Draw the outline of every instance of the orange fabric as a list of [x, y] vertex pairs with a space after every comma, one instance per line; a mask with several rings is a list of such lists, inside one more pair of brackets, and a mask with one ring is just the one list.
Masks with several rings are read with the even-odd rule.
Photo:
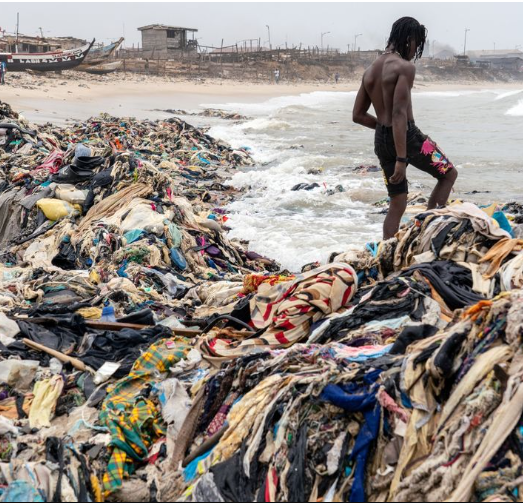
[[272, 286], [293, 280], [296, 277], [292, 276], [276, 275], [271, 275], [249, 274], [244, 277], [242, 294], [247, 294], [257, 292], [260, 285], [266, 283]]
[[493, 304], [491, 300], [483, 300], [474, 305], [467, 310], [463, 313], [463, 318], [470, 317], [474, 320], [476, 319], [485, 308], [490, 308]]
[[506, 257], [511, 253], [520, 252], [523, 250], [523, 240], [519, 239], [512, 239], [506, 238], [499, 241], [486, 253], [484, 257], [479, 260], [479, 263], [491, 262], [487, 272], [482, 276], [487, 279], [492, 278], [497, 273]]
[[[1, 401], [0, 402], [0, 415], [1, 415], [12, 420], [19, 420], [18, 412], [16, 406], [16, 397], [10, 397]], [[23, 404], [22, 408], [24, 412], [28, 415], [33, 401], [34, 396], [32, 393], [25, 395]]]

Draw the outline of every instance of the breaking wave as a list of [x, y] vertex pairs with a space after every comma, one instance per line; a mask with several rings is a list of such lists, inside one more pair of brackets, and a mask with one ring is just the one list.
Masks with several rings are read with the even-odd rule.
[[507, 109], [506, 115], [515, 116], [523, 116], [523, 100], [520, 100], [517, 104], [508, 110]]

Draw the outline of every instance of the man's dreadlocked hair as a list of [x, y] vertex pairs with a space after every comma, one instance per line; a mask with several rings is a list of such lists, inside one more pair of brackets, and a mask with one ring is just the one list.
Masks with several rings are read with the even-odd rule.
[[393, 45], [394, 49], [400, 54], [403, 59], [407, 59], [410, 51], [410, 41], [414, 38], [416, 46], [415, 60], [419, 59], [423, 54], [427, 33], [425, 26], [420, 24], [417, 20], [411, 17], [402, 17], [393, 24], [387, 44], [387, 46]]

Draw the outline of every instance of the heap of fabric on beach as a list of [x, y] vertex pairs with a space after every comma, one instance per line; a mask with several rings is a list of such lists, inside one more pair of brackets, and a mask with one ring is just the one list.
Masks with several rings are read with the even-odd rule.
[[33, 127], [1, 102], [0, 121], [5, 132], [0, 147], [0, 253], [0, 501], [260, 501], [522, 501], [523, 424], [523, 243], [509, 222], [517, 207], [483, 209], [459, 202], [444, 209], [420, 212], [390, 241], [368, 245], [364, 250], [333, 254], [327, 265], [309, 264], [300, 272], [281, 271], [274, 262], [248, 250], [247, 244], [228, 240], [225, 207], [237, 194], [225, 183], [231, 171], [252, 163], [246, 151], [236, 151], [176, 118], [155, 122], [102, 116], [67, 128]]

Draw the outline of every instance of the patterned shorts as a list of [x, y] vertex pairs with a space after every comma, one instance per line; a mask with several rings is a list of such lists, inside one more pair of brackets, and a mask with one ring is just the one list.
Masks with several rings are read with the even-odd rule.
[[[416, 126], [413, 121], [409, 121], [407, 135], [407, 156], [409, 164], [431, 175], [438, 180], [444, 178], [448, 172], [454, 168], [454, 166], [435, 142], [421, 132]], [[378, 157], [383, 173], [389, 196], [408, 193], [408, 183], [407, 179], [398, 184], [390, 184], [389, 179], [394, 174], [397, 154], [394, 144], [392, 127], [378, 125], [376, 129], [375, 140], [375, 152]]]

